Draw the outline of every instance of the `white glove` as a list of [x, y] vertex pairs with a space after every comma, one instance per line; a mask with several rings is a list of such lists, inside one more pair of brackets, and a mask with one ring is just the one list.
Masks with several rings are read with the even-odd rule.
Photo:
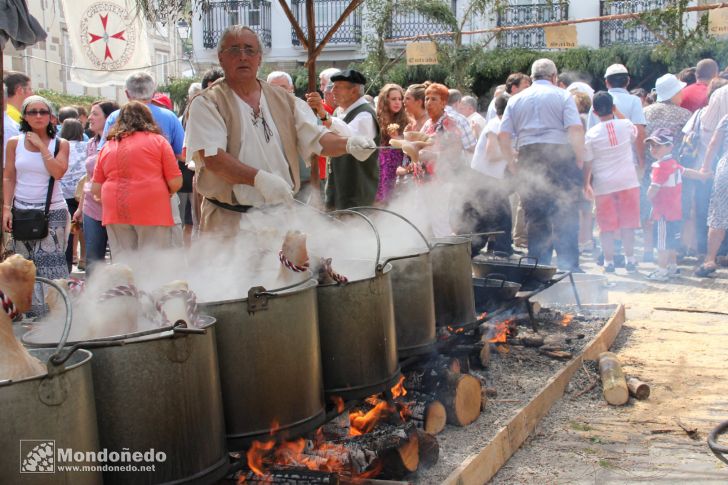
[[376, 149], [376, 144], [372, 139], [361, 136], [353, 136], [348, 138], [346, 147], [346, 151], [359, 161], [364, 161], [368, 159]]
[[259, 170], [254, 179], [254, 188], [260, 192], [264, 199], [266, 204], [276, 204], [290, 202], [293, 198], [292, 189], [285, 180], [278, 176], [266, 171]]

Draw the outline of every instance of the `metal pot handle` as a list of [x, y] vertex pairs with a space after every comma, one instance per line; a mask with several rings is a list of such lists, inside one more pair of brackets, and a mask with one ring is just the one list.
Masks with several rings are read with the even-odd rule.
[[353, 211], [372, 210], [377, 211], [384, 212], [399, 218], [405, 222], [414, 229], [424, 242], [429, 251], [432, 248], [428, 240], [416, 225], [411, 222], [411, 221], [400, 214], [390, 210], [378, 207], [368, 206], [352, 207], [351, 210]]
[[485, 279], [484, 278], [484, 282], [486, 282], [490, 280], [499, 281], [501, 282], [500, 288], [504, 287], [507, 280], [507, 278], [504, 274], [500, 273], [489, 273]]
[[526, 265], [522, 265], [523, 260], [533, 260], [535, 261], [532, 267], [531, 268], [533, 271], [538, 265], [538, 259], [537, 257], [527, 256], [523, 256], [519, 258], [518, 263], [518, 267], [524, 266]]
[[381, 239], [378, 231], [375, 225], [371, 219], [365, 215], [352, 209], [340, 209], [342, 210], [337, 210], [330, 213], [331, 215], [338, 214], [342, 213], [351, 214], [361, 217], [371, 228], [374, 233], [376, 240], [377, 244], [375, 264], [375, 273], [380, 272], [383, 270], [384, 265], [380, 265], [379, 262], [381, 254]]
[[42, 283], [52, 287], [60, 294], [63, 300], [66, 312], [63, 332], [54, 353], [49, 358], [47, 364], [48, 376], [54, 375], [63, 370], [63, 364], [70, 356], [75, 349], [72, 350], [64, 359], [60, 360], [61, 353], [67, 342], [70, 333], [72, 321], [72, 308], [69, 296], [65, 290], [60, 285], [49, 279], [41, 277], [36, 277], [36, 282]]

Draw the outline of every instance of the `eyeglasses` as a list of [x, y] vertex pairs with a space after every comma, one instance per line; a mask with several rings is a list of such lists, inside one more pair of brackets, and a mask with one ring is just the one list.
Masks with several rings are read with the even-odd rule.
[[222, 50], [221, 52], [234, 57], [237, 57], [243, 54], [247, 57], [253, 57], [259, 54], [259, 50], [249, 47], [232, 46]]
[[27, 110], [24, 115], [31, 116], [43, 116], [50, 115], [50, 111], [48, 110]]

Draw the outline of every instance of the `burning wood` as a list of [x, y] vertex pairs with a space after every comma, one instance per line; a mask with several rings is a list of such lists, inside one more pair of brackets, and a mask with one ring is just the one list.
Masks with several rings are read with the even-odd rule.
[[574, 315], [572, 314], [566, 314], [561, 321], [561, 325], [565, 327], [569, 325], [572, 321], [574, 317]]
[[340, 482], [338, 473], [319, 471], [315, 471], [307, 469], [287, 468], [273, 468], [264, 475], [259, 475], [252, 471], [240, 476], [238, 480], [238, 484], [271, 484], [294, 485], [338, 485]]
[[12, 255], [0, 264], [0, 302], [3, 311], [0, 311], [0, 381], [7, 380], [18, 380], [44, 374], [45, 366], [25, 349], [13, 334], [12, 319], [18, 314], [29, 310], [31, 306], [36, 270], [34, 263], [18, 255]]

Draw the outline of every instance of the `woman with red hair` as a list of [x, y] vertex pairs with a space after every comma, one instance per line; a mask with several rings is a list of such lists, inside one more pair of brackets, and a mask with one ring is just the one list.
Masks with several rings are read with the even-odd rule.
[[[403, 107], [404, 90], [398, 84], [386, 84], [381, 90], [378, 97], [377, 116], [381, 134], [381, 146], [389, 146], [391, 138], [399, 138], [403, 135], [404, 129], [409, 120]], [[380, 174], [376, 200], [385, 203], [390, 197], [395, 186], [397, 174], [397, 168], [401, 166], [404, 155], [400, 149], [385, 149], [380, 149], [379, 156]]]

